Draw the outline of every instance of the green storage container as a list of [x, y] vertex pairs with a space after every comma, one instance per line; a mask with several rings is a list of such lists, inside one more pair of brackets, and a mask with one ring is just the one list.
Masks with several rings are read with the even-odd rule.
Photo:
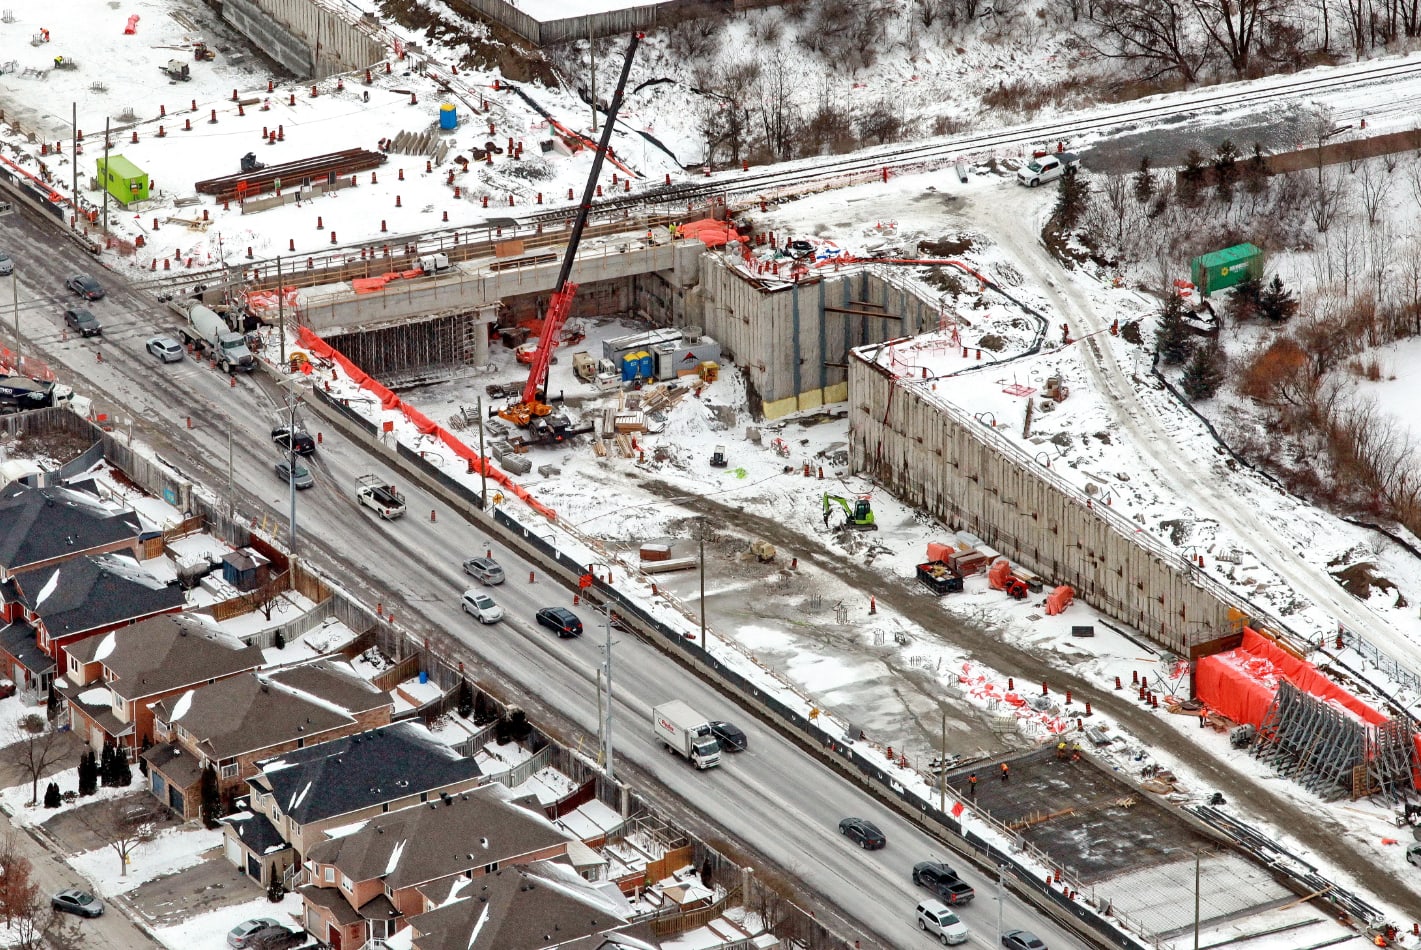
[[100, 183], [117, 201], [126, 206], [137, 201], [146, 200], [149, 196], [149, 176], [135, 165], [119, 154], [106, 157], [101, 157], [96, 160], [96, 175]]
[[1245, 243], [1196, 257], [1191, 262], [1191, 280], [1202, 295], [1207, 297], [1210, 293], [1235, 285], [1251, 276], [1262, 277], [1263, 257], [1262, 250], [1251, 244]]

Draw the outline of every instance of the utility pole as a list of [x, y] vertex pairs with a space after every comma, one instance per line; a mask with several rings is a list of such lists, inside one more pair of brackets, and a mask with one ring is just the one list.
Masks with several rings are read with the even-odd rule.
[[1001, 944], [1002, 924], [1004, 896], [1003, 880], [1004, 866], [999, 864], [997, 867], [997, 896], [998, 900], [996, 929], [997, 931], [997, 944]]
[[609, 782], [615, 781], [613, 758], [613, 695], [612, 691], [613, 675], [612, 642], [610, 620], [610, 599], [603, 603], [606, 638], [605, 645], [605, 662], [607, 695], [604, 737], [605, 747], [606, 775]]
[[15, 343], [15, 348], [17, 363], [21, 355], [20, 313], [18, 305], [18, 289], [17, 276], [12, 269], [11, 277], [12, 297]]
[[73, 213], [71, 220], [73, 230], [78, 231], [79, 227], [78, 220], [79, 212], [78, 175], [79, 163], [77, 117], [77, 101], [71, 104], [71, 135], [72, 189], [72, 198], [71, 202]]
[[1194, 923], [1193, 946], [1194, 950], [1199, 950], [1200, 938], [1200, 916], [1201, 896], [1200, 892], [1201, 872], [1201, 852], [1195, 851], [1195, 880]]
[[484, 432], [484, 415], [482, 409], [482, 397], [477, 397], [476, 408], [478, 419], [479, 453], [481, 484], [481, 507], [486, 513], [488, 504], [487, 483], [487, 461], [485, 453]]
[[280, 362], [282, 366], [286, 366], [285, 343], [284, 290], [282, 274], [281, 258], [278, 254], [276, 261], [276, 269], [278, 281], [277, 293], [278, 297], [279, 325], [279, 344]]
[[596, 92], [596, 61], [595, 42], [592, 30], [592, 18], [588, 15], [587, 22], [590, 64], [590, 101], [592, 116], [592, 131], [595, 135], [598, 130], [597, 101]]
[[295, 475], [296, 460], [294, 434], [296, 430], [296, 410], [299, 400], [295, 395], [291, 393], [289, 407], [290, 411], [288, 437], [288, 450], [287, 455], [289, 468], [288, 477], [290, 499], [289, 532], [289, 550], [294, 559], [296, 551], [297, 536], [296, 531], [296, 498]]
[[109, 175], [109, 161], [110, 145], [109, 138], [112, 118], [106, 117], [104, 151], [104, 179], [102, 183], [103, 187], [103, 232], [105, 236], [105, 241], [107, 245], [108, 223], [108, 205], [109, 191], [108, 187]]
[[235, 510], [235, 502], [233, 484], [233, 437], [231, 421], [229, 418], [227, 435], [228, 439], [227, 489], [228, 511], [229, 519], [233, 517]]
[[939, 810], [945, 813], [945, 779], [947, 752], [947, 735], [946, 714], [945, 709], [942, 713], [942, 740], [939, 763]]
[[701, 643], [702, 649], [707, 649], [705, 605], [705, 571], [704, 556], [705, 534], [705, 521], [701, 518], [699, 536], [699, 566], [700, 594], [699, 598]]
[[596, 672], [598, 715], [598, 738], [599, 746], [605, 751], [606, 745], [605, 726], [606, 722], [603, 704], [603, 669], [599, 666]]

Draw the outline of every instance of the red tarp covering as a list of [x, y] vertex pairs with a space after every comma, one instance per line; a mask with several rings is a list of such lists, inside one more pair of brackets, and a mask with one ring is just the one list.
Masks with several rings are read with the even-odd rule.
[[[470, 463], [475, 474], [481, 472], [484, 460], [450, 433], [430, 420], [416, 409], [404, 403], [386, 387], [371, 378], [308, 328], [298, 326], [298, 339], [302, 346], [319, 357], [336, 362], [352, 380], [377, 397], [384, 409], [400, 411], [422, 433], [435, 436], [461, 458]], [[490, 464], [486, 475], [536, 511], [553, 521], [557, 520], [556, 512], [532, 497], [525, 489], [514, 483], [508, 475]]]
[[688, 238], [698, 238], [708, 247], [720, 247], [733, 240], [739, 240], [739, 235], [729, 223], [711, 219], [704, 219], [683, 224], [678, 226], [678, 236]]
[[1234, 650], [1200, 659], [1196, 665], [1195, 686], [1199, 698], [1236, 722], [1261, 726], [1265, 713], [1283, 679], [1315, 697], [1341, 706], [1369, 725], [1381, 724], [1387, 718], [1329, 680], [1311, 664], [1288, 653], [1250, 628], [1245, 628], [1243, 644]]
[[956, 551], [954, 545], [937, 542], [930, 542], [927, 546], [927, 562], [934, 562], [938, 561], [946, 563], [949, 556]]

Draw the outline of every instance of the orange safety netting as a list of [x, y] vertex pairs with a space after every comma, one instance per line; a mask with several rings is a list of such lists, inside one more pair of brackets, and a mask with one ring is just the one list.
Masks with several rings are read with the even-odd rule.
[[509, 475], [488, 463], [460, 440], [413, 407], [404, 403], [386, 387], [370, 377], [341, 353], [305, 326], [299, 326], [298, 337], [301, 346], [320, 357], [336, 362], [354, 382], [378, 398], [383, 408], [392, 411], [400, 411], [421, 433], [436, 437], [457, 456], [467, 462], [474, 473], [483, 473], [549, 520], [557, 521], [556, 511], [537, 501], [525, 489], [513, 482]]
[[[1195, 690], [1198, 698], [1236, 722], [1260, 727], [1281, 682], [1286, 681], [1316, 698], [1346, 710], [1367, 725], [1372, 726], [1388, 721], [1386, 717], [1330, 680], [1312, 664], [1286, 651], [1252, 629], [1245, 626], [1243, 644], [1232, 650], [1202, 658], [1195, 665]], [[1413, 738], [1421, 752], [1421, 735]]]
[[726, 222], [713, 219], [702, 219], [679, 225], [677, 229], [678, 235], [685, 238], [697, 238], [708, 247], [720, 247], [731, 241], [739, 240], [740, 236], [733, 226]]
[[279, 290], [251, 291], [246, 294], [246, 305], [249, 312], [264, 319], [270, 314], [277, 314], [282, 307], [293, 312], [297, 311], [299, 300], [299, 291], [293, 287], [284, 287]]

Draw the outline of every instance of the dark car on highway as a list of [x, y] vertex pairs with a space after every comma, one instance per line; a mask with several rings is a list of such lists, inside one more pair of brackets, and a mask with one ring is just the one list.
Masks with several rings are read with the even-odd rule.
[[272, 441], [287, 451], [294, 451], [297, 455], [310, 456], [316, 451], [316, 443], [315, 439], [299, 427], [281, 426], [271, 430]]
[[839, 832], [858, 844], [862, 848], [870, 850], [886, 847], [886, 836], [871, 822], [866, 819], [855, 817], [846, 817], [840, 821], [838, 828]]
[[95, 278], [87, 274], [76, 274], [69, 277], [65, 283], [66, 288], [90, 301], [100, 299], [105, 295], [105, 291]]
[[77, 331], [84, 337], [94, 336], [102, 334], [102, 327], [100, 323], [89, 310], [82, 308], [68, 308], [64, 315], [66, 325]]
[[711, 721], [710, 726], [713, 736], [719, 741], [722, 748], [729, 752], [737, 752], [744, 751], [748, 745], [748, 741], [744, 732], [733, 724], [723, 721]]
[[560, 607], [546, 607], [537, 611], [536, 618], [538, 624], [553, 630], [561, 637], [567, 638], [582, 636], [583, 626], [581, 620], [568, 609]]
[[1035, 935], [1028, 931], [1016, 929], [1007, 931], [1002, 934], [1001, 943], [1008, 950], [1048, 950], [1047, 946]]
[[970, 902], [975, 896], [975, 890], [960, 878], [955, 870], [945, 863], [934, 861], [925, 861], [914, 865], [912, 872], [913, 884], [924, 887], [950, 905], [957, 906]]

